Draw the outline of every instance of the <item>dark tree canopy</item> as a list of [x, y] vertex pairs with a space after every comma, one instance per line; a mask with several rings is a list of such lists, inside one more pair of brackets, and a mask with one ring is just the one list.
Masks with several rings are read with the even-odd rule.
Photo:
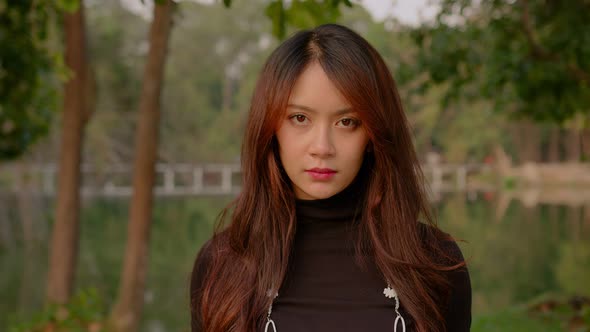
[[18, 0], [20, 1], [0, 0], [0, 58], [0, 160], [12, 159], [18, 157], [35, 141], [46, 134], [55, 108], [52, 89], [52, 59], [46, 47], [50, 18], [54, 9], [48, 1]]
[[449, 87], [445, 102], [458, 98], [481, 97], [493, 101], [497, 110], [518, 117], [525, 117], [540, 121], [562, 123], [581, 113], [587, 119], [590, 114], [590, 2], [586, 0], [480, 0], [443, 0], [437, 18], [433, 24], [425, 24], [411, 31], [413, 39], [420, 48], [413, 71], [405, 77], [415, 77], [416, 73], [428, 72], [430, 78], [422, 81], [422, 92], [427, 84], [447, 82]]

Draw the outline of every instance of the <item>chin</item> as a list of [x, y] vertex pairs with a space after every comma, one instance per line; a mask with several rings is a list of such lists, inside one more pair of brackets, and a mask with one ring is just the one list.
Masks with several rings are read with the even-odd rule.
[[313, 199], [325, 199], [330, 197], [336, 194], [332, 192], [320, 192], [322, 193], [313, 194], [309, 195], [313, 197]]
[[306, 188], [302, 191], [304, 191], [306, 195], [310, 197], [310, 199], [325, 199], [335, 195], [341, 191], [343, 189], [334, 188], [336, 187], [324, 188], [315, 188], [311, 187], [313, 188]]

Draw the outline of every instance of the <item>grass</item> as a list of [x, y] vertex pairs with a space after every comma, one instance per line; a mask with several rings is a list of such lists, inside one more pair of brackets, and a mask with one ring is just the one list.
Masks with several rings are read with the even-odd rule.
[[491, 314], [478, 316], [474, 317], [471, 332], [489, 332], [493, 331], [512, 332], [537, 331], [563, 331], [562, 322], [556, 319], [539, 319], [539, 317], [534, 317], [522, 309], [511, 309]]
[[500, 331], [504, 332], [537, 331], [542, 331], [551, 332], [555, 331], [580, 332], [590, 332], [590, 299], [586, 297], [570, 297], [545, 295], [530, 301], [526, 305], [512, 307], [507, 309], [484, 315], [475, 316], [472, 325], [471, 332], [481, 332]]

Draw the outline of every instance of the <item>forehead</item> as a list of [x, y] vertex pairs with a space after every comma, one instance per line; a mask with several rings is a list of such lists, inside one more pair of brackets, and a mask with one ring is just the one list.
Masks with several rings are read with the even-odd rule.
[[318, 112], [329, 112], [338, 111], [350, 108], [350, 104], [327, 75], [319, 63], [314, 61], [308, 65], [297, 79], [291, 92], [288, 104], [302, 106]]

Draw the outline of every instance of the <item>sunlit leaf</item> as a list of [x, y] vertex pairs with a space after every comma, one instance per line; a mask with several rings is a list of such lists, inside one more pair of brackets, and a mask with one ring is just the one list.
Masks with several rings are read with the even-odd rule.
[[57, 3], [58, 8], [68, 12], [73, 12], [77, 11], [80, 5], [80, 0], [58, 0]]
[[272, 22], [272, 29], [273, 35], [277, 37], [282, 39], [285, 35], [286, 31], [286, 26], [285, 13], [282, 0], [273, 1], [266, 7], [265, 12], [266, 16], [270, 18]]

